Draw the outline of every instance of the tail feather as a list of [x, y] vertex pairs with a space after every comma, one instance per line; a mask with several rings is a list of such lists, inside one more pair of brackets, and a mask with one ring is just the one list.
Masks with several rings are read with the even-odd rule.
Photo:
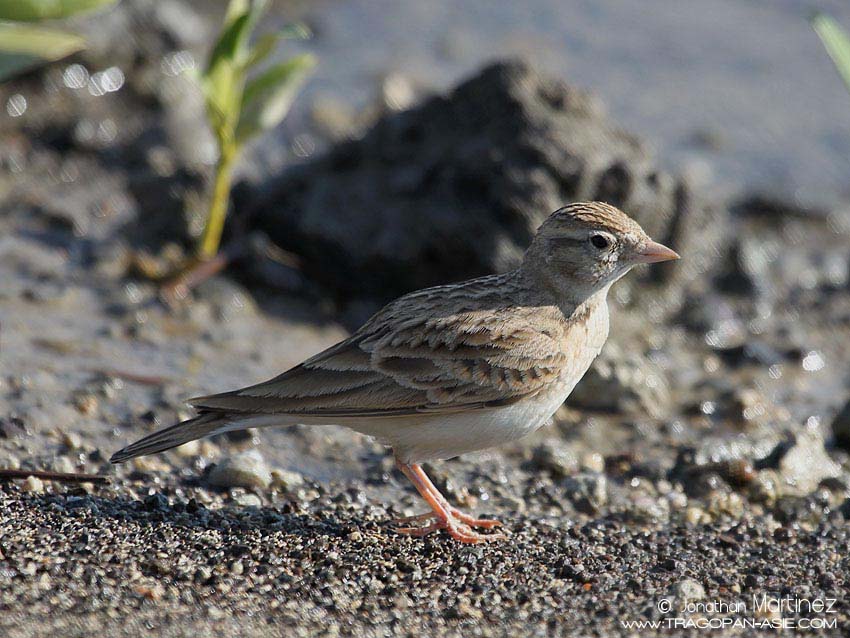
[[243, 429], [252, 426], [238, 416], [233, 414], [217, 412], [209, 412], [160, 430], [149, 435], [116, 452], [110, 459], [110, 463], [120, 463], [136, 457], [161, 452], [200, 438], [233, 430]]

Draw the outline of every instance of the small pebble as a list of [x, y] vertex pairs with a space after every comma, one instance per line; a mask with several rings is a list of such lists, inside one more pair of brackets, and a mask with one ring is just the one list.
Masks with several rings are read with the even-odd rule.
[[61, 438], [63, 445], [72, 450], [78, 449], [82, 447], [82, 441], [80, 435], [75, 432], [66, 430], [62, 432]]
[[271, 470], [271, 484], [273, 486], [286, 491], [292, 491], [304, 485], [305, 481], [303, 476], [297, 472], [279, 469]]
[[267, 488], [270, 484], [272, 479], [271, 473], [260, 451], [255, 448], [226, 458], [219, 462], [209, 473], [207, 480], [210, 485], [221, 487]]
[[28, 476], [23, 483], [23, 488], [26, 492], [38, 494], [43, 493], [44, 489], [44, 484], [42, 480], [34, 476]]

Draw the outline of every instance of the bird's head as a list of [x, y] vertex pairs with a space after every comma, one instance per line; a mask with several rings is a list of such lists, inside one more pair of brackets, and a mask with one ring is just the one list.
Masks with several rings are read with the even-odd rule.
[[636, 222], [616, 207], [600, 202], [588, 202], [568, 205], [556, 211], [542, 224], [524, 258], [523, 268], [544, 279], [541, 283], [579, 301], [609, 286], [636, 265], [678, 259], [679, 255], [669, 248], [652, 240]]

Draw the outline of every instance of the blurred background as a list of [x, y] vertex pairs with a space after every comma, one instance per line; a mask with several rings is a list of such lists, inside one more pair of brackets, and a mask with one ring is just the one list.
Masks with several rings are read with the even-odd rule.
[[405, 79], [413, 93], [447, 90], [460, 79], [473, 75], [485, 62], [516, 56], [529, 61], [537, 70], [594, 92], [617, 124], [644, 139], [655, 151], [660, 165], [676, 172], [692, 172], [720, 187], [776, 192], [809, 203], [834, 204], [847, 197], [848, 149], [846, 92], [806, 19], [816, 7], [847, 25], [850, 8], [839, 0], [821, 2], [734, 0], [713, 3], [648, 1], [637, 4], [602, 1], [502, 3], [475, 1], [459, 3], [437, 1], [425, 4], [369, 2], [305, 3], [297, 8], [281, 7], [282, 20], [304, 19], [318, 30], [316, 39], [303, 45], [323, 60], [289, 124], [295, 126], [298, 112], [309, 112], [312, 99], [337, 100], [356, 110], [373, 104], [378, 86], [394, 88], [386, 79]]
[[[411, 289], [513, 267], [540, 220], [567, 201], [601, 198], [620, 205], [685, 256], [680, 264], [636, 277], [618, 290], [611, 360], [646, 373], [636, 380], [611, 379], [639, 398], [663, 393], [662, 405], [642, 405], [656, 417], [694, 412], [703, 420], [737, 426], [740, 393], [764, 392], [762, 412], [781, 407], [789, 420], [828, 420], [846, 398], [847, 372], [845, 307], [848, 272], [846, 209], [850, 163], [850, 99], [799, 2], [651, 3], [466, 3], [276, 2], [258, 19], [253, 43], [294, 23], [313, 35], [279, 41], [262, 63], [267, 68], [309, 53], [317, 63], [291, 99], [291, 114], [274, 118], [234, 161], [228, 221], [215, 267], [195, 272], [189, 264], [209, 214], [220, 148], [201, 87], [225, 18], [225, 3], [130, 0], [54, 23], [84, 37], [81, 50], [59, 61], [38, 60], [2, 83], [2, 246], [6, 426], [34, 435], [13, 458], [55, 454], [38, 434], [75, 432], [108, 449], [184, 414], [180, 398], [251, 383], [288, 367], [346, 334], [388, 300]], [[278, 463], [320, 464], [284, 443], [273, 452]], [[824, 1], [821, 8], [850, 22], [846, 3]], [[608, 418], [623, 411], [620, 404], [595, 406]], [[123, 387], [117, 396], [96, 400], [115, 381]], [[177, 278], [180, 299], [162, 294]], [[746, 375], [746, 384], [729, 384], [729, 373]], [[693, 361], [693, 341], [706, 359]]]
[[[497, 4], [487, 3], [273, 2], [257, 20], [251, 43], [298, 25], [298, 37], [277, 40], [258, 70], [309, 57], [310, 66], [281, 112], [238, 149], [222, 249], [203, 256], [198, 248], [214, 197], [221, 143], [204, 96], [217, 41], [227, 30], [226, 3], [129, 0], [48, 24], [83, 36], [80, 50], [58, 61], [36, 59], [3, 81], [0, 265], [3, 269], [4, 428], [27, 435], [2, 442], [12, 464], [51, 462], [64, 449], [48, 442], [72, 431], [104, 452], [185, 414], [181, 398], [252, 383], [285, 369], [347, 334], [385, 302], [412, 289], [514, 267], [539, 221], [566, 202], [597, 197], [619, 205], [685, 256], [680, 264], [633, 277], [616, 291], [615, 327], [607, 362], [592, 377], [616, 391], [604, 401], [580, 387], [574, 402], [620, 424], [629, 413], [667, 419], [691, 434], [761, 421], [775, 439], [777, 409], [788, 423], [828, 422], [847, 397], [847, 177], [850, 172], [850, 98], [808, 19], [811, 7], [798, 2], [640, 3], [597, 2]], [[276, 463], [324, 476], [342, 469], [299, 451], [299, 445], [325, 445], [324, 432], [296, 445], [285, 434], [271, 453]], [[819, 8], [850, 23], [847, 4], [824, 1]], [[346, 448], [352, 435], [336, 432], [330, 444]]]
[[[559, 525], [611, 516], [657, 525], [706, 524], [760, 516], [765, 525], [841, 523], [850, 512], [850, 95], [809, 19], [816, 8], [850, 30], [850, 4], [790, 0], [497, 2], [275, 1], [245, 34], [246, 49], [222, 44], [237, 23], [224, 2], [126, 0], [44, 25], [82, 37], [67, 57], [31, 45], [3, 70], [0, 107], [0, 468], [111, 473], [114, 495], [144, 498], [157, 492], [208, 503], [277, 507], [282, 501], [335, 508], [338, 516], [377, 520], [414, 504], [382, 446], [342, 429], [294, 427], [218, 438], [113, 469], [108, 455], [138, 437], [189, 415], [183, 399], [265, 380], [343, 338], [388, 300], [416, 288], [513, 268], [542, 219], [571, 200], [603, 199], [619, 206], [683, 256], [680, 262], [634, 273], [612, 291], [612, 332], [603, 354], [554, 421], [526, 441], [439, 465], [436, 480], [458, 502]], [[223, 98], [245, 78], [232, 70], [261, 50], [247, 76], [268, 81], [230, 103]], [[20, 490], [58, 494], [59, 484], [29, 480]], [[227, 215], [220, 244], [212, 221], [216, 207]], [[318, 498], [329, 491], [345, 494], [334, 506]]]

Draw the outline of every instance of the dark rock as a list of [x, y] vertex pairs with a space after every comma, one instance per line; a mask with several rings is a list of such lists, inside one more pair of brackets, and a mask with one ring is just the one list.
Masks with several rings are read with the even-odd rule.
[[21, 438], [27, 435], [27, 431], [23, 420], [15, 416], [2, 416], [0, 419], [0, 438]]
[[831, 428], [835, 443], [839, 447], [850, 452], [850, 399], [832, 421]]
[[729, 348], [742, 345], [746, 340], [748, 335], [745, 323], [728, 301], [716, 293], [710, 292], [706, 294], [692, 294], [687, 296], [683, 304], [678, 320], [689, 329], [697, 332], [704, 333], [706, 343], [713, 348]]
[[719, 213], [694, 200], [685, 183], [659, 171], [641, 141], [606, 122], [588, 95], [559, 81], [539, 76], [520, 61], [492, 65], [445, 96], [435, 97], [408, 111], [386, 115], [361, 139], [340, 144], [313, 162], [290, 169], [268, 188], [257, 204], [257, 223], [279, 245], [300, 255], [305, 273], [345, 298], [371, 296], [385, 299], [414, 289], [515, 267], [539, 224], [554, 210], [573, 201], [603, 199], [624, 208], [655, 238], [690, 256], [679, 268], [657, 270], [688, 281], [699, 276], [715, 258], [721, 230]]
[[157, 492], [146, 497], [144, 501], [144, 506], [147, 511], [163, 511], [168, 509], [168, 498], [163, 494]]
[[746, 249], [741, 242], [735, 242], [729, 249], [727, 255], [720, 261], [724, 265], [715, 282], [717, 289], [732, 295], [749, 296], [757, 293], [759, 280], [758, 273], [754, 273], [750, 263], [746, 257]]
[[786, 356], [774, 348], [769, 344], [759, 340], [754, 339], [747, 343], [725, 348], [718, 348], [717, 352], [726, 363], [732, 366], [739, 366], [749, 364], [754, 364], [766, 366], [770, 366], [782, 363], [786, 360]]
[[736, 216], [745, 217], [770, 219], [775, 220], [781, 218], [801, 218], [807, 220], [827, 218], [827, 211], [804, 207], [797, 204], [790, 197], [782, 200], [766, 195], [757, 193], [746, 196], [730, 205], [730, 212]]

